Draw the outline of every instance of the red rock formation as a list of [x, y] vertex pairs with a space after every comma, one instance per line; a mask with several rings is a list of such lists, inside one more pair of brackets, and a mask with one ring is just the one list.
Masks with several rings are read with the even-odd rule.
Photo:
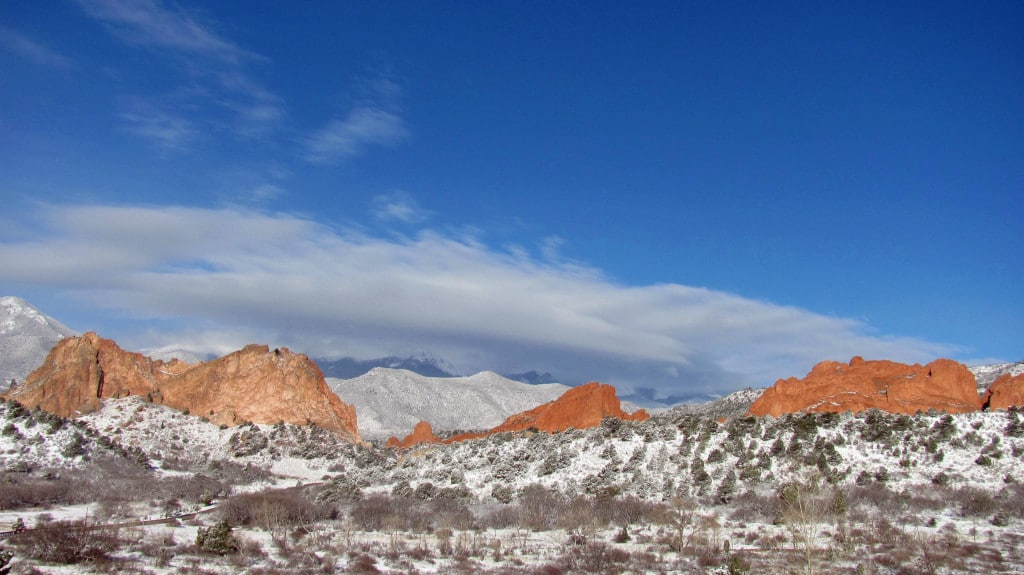
[[644, 421], [650, 417], [646, 411], [641, 409], [630, 415], [622, 410], [613, 386], [594, 382], [568, 390], [559, 398], [528, 411], [512, 415], [501, 424], [487, 432], [458, 434], [444, 442], [449, 443], [482, 437], [495, 433], [523, 431], [533, 429], [550, 433], [564, 431], [571, 428], [584, 429], [598, 426], [603, 418], [608, 416], [631, 421]]
[[415, 425], [413, 432], [401, 440], [393, 436], [388, 439], [385, 445], [390, 448], [403, 448], [407, 449], [420, 444], [440, 443], [441, 439], [434, 434], [431, 425], [425, 421], [421, 421]]
[[930, 409], [952, 413], [962, 413], [980, 410], [981, 404], [974, 377], [964, 365], [948, 359], [940, 359], [923, 366], [919, 364], [909, 365], [886, 361], [867, 361], [855, 356], [848, 364], [833, 361], [819, 362], [804, 379], [791, 378], [777, 381], [773, 387], [767, 389], [751, 406], [748, 413], [756, 416], [771, 415], [775, 416], [796, 412], [858, 412], [876, 408], [891, 412], [909, 414]]
[[20, 385], [3, 395], [32, 408], [37, 407], [64, 417], [98, 410], [102, 399], [139, 395], [155, 402], [206, 417], [214, 423], [232, 425], [244, 422], [314, 424], [359, 442], [354, 408], [343, 403], [327, 386], [321, 371], [307, 356], [282, 349], [271, 352], [267, 346], [253, 345], [213, 361], [191, 365], [178, 360], [164, 362], [122, 350], [113, 341], [88, 333], [82, 336], [62, 339], [51, 351], [45, 362]]
[[991, 410], [1004, 410], [1014, 406], [1024, 406], [1024, 373], [1013, 377], [1009, 374], [1004, 374], [994, 381], [987, 389], [983, 397], [982, 403], [985, 408]]

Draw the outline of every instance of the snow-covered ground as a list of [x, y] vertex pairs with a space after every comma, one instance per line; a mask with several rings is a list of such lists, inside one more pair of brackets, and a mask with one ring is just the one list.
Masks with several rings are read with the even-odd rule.
[[[815, 518], [811, 542], [815, 561], [830, 565], [828, 572], [890, 573], [913, 567], [918, 572], [1020, 572], [1024, 566], [1024, 415], [1015, 411], [953, 415], [817, 414], [725, 420], [673, 410], [642, 423], [607, 420], [597, 428], [550, 435], [541, 433], [502, 434], [451, 445], [427, 445], [404, 451], [348, 444], [317, 427], [249, 425], [223, 429], [198, 417], [133, 397], [106, 401], [101, 411], [70, 421], [0, 403], [0, 502], [17, 488], [65, 483], [99, 494], [96, 502], [74, 500], [69, 503], [0, 509], [0, 526], [21, 516], [26, 525], [86, 517], [118, 521], [162, 516], [170, 509], [194, 509], [206, 495], [188, 485], [209, 485], [214, 508], [238, 496], [301, 486], [311, 500], [337, 506], [334, 519], [312, 519], [283, 530], [251, 524], [236, 530], [244, 552], [221, 557], [202, 554], [193, 547], [197, 531], [219, 520], [220, 507], [178, 526], [131, 527], [133, 541], [112, 552], [121, 572], [172, 573], [308, 573], [334, 570], [371, 571], [406, 573], [488, 572], [492, 573], [581, 572], [719, 572], [733, 557], [757, 566], [752, 572], [792, 572], [800, 569], [801, 538], [791, 519], [780, 516], [782, 488], [790, 483], [819, 501], [843, 493], [845, 511]], [[630, 527], [631, 541], [617, 544], [618, 524], [568, 526], [573, 501], [594, 501], [613, 506], [632, 497], [657, 510]], [[412, 514], [427, 526], [364, 528], [358, 524], [359, 507], [382, 498], [402, 498], [394, 517]], [[553, 517], [545, 527], [528, 527], [524, 502], [540, 495]], [[474, 527], [447, 528], [441, 519], [454, 505], [468, 508]], [[690, 542], [681, 549], [672, 542], [681, 519], [679, 501], [690, 505], [686, 527]], [[46, 573], [88, 573], [88, 565], [62, 567], [45, 564]], [[512, 525], [490, 525], [503, 508], [513, 514]], [[118, 491], [116, 501], [100, 501], [105, 483]], [[146, 490], [145, 484], [176, 489], [185, 495]]]

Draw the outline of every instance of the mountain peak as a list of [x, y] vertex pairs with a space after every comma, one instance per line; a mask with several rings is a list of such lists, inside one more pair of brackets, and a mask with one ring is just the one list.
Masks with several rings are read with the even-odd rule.
[[56, 320], [44, 314], [22, 298], [14, 296], [0, 297], [0, 377], [5, 385], [0, 386], [1, 391], [11, 380], [23, 381], [34, 369], [40, 365], [52, 347], [63, 338], [77, 334]]

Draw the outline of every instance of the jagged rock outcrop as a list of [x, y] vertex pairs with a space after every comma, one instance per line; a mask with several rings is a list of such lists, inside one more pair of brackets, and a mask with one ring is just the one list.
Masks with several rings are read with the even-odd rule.
[[385, 445], [390, 448], [402, 448], [407, 449], [420, 444], [440, 443], [441, 439], [434, 434], [432, 427], [427, 421], [420, 421], [415, 426], [412, 433], [401, 440], [393, 436], [388, 439]]
[[252, 345], [213, 361], [191, 365], [179, 360], [161, 361], [123, 350], [112, 341], [90, 332], [82, 336], [63, 339], [53, 348], [43, 364], [21, 384], [3, 395], [30, 408], [38, 407], [66, 418], [98, 410], [103, 399], [135, 395], [207, 418], [212, 422], [231, 426], [245, 422], [268, 423], [314, 424], [354, 441], [359, 441], [354, 407], [345, 404], [329, 389], [319, 368], [305, 355], [292, 353], [286, 348], [271, 350], [266, 345]]
[[571, 428], [584, 429], [598, 426], [604, 417], [612, 417], [633, 421], [643, 421], [651, 417], [643, 408], [632, 414], [623, 411], [613, 386], [593, 381], [584, 385], [570, 389], [557, 399], [527, 411], [511, 416], [498, 426], [484, 433], [465, 433], [448, 438], [447, 443], [482, 437], [496, 433], [526, 431], [532, 429], [550, 433], [564, 431]]
[[775, 416], [797, 412], [858, 412], [876, 408], [890, 412], [910, 414], [931, 409], [951, 413], [964, 413], [981, 409], [981, 400], [977, 392], [974, 377], [964, 365], [948, 359], [939, 359], [923, 366], [919, 364], [909, 365], [884, 360], [868, 361], [856, 356], [848, 364], [832, 361], [818, 363], [804, 379], [790, 378], [778, 381], [764, 392], [750, 407], [749, 414], [757, 416], [770, 415]]
[[991, 383], [984, 394], [982, 401], [984, 408], [991, 410], [1004, 410], [1014, 406], [1024, 406], [1024, 374], [1013, 376], [1009, 374], [1004, 374]]

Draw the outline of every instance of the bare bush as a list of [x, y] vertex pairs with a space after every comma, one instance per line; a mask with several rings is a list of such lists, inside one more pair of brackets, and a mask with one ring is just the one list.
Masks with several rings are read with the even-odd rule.
[[462, 499], [453, 499], [439, 498], [430, 502], [429, 508], [434, 516], [434, 523], [436, 527], [439, 527], [462, 530], [471, 529], [475, 523], [475, 519], [466, 501]]
[[555, 528], [566, 504], [565, 499], [561, 494], [537, 484], [533, 484], [524, 487], [519, 499], [519, 524], [534, 531], [545, 531]]
[[965, 486], [950, 492], [951, 500], [958, 504], [961, 515], [968, 517], [985, 517], [990, 516], [998, 509], [998, 505], [991, 493], [981, 489], [972, 487]]
[[55, 505], [83, 503], [82, 498], [72, 482], [64, 479], [50, 480], [38, 480], [30, 479], [16, 482], [5, 483], [0, 491], [0, 510], [13, 510], [31, 507], [47, 507]]
[[519, 515], [518, 508], [514, 505], [497, 505], [483, 513], [481, 521], [484, 526], [491, 529], [503, 529], [511, 527], [517, 524]]
[[771, 495], [763, 494], [752, 491], [747, 491], [737, 496], [733, 501], [733, 511], [730, 518], [736, 521], [771, 523], [780, 515], [780, 500], [776, 494]]
[[269, 532], [279, 532], [298, 527], [304, 527], [331, 516], [332, 508], [312, 501], [299, 490], [276, 490], [233, 496], [221, 506], [221, 516], [231, 524], [237, 526], [254, 526], [262, 528]]
[[34, 560], [54, 563], [73, 564], [89, 561], [94, 562], [106, 559], [125, 544], [116, 528], [97, 527], [82, 521], [62, 521], [50, 523], [47, 527], [24, 532], [13, 536], [9, 541], [19, 549], [21, 555]]

